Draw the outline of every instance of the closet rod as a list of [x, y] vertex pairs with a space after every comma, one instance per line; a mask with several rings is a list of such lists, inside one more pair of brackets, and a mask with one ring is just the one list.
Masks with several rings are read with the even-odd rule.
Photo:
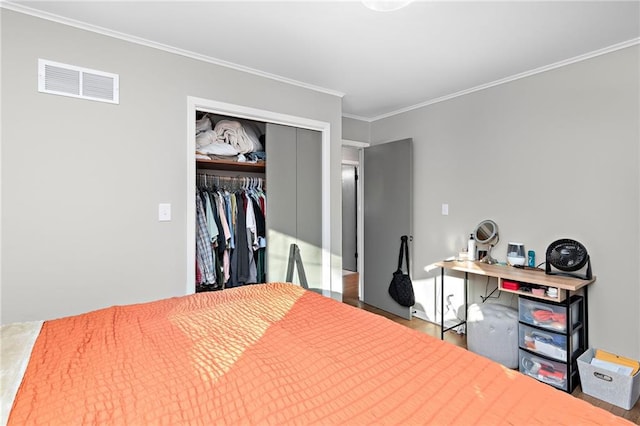
[[210, 174], [197, 174], [196, 176], [198, 185], [202, 185], [206, 187], [210, 186], [210, 185], [224, 188], [230, 185], [232, 189], [246, 189], [250, 188], [262, 190], [266, 190], [266, 182], [264, 178], [258, 177], [240, 176], [236, 177], [230, 176], [222, 176]]

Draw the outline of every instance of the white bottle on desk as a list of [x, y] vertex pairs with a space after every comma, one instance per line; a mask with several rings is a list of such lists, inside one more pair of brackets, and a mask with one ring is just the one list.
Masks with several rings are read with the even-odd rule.
[[472, 233], [470, 236], [468, 243], [468, 259], [472, 261], [476, 261], [476, 242]]

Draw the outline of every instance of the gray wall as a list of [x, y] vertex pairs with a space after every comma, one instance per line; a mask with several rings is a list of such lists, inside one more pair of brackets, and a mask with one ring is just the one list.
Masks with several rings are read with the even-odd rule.
[[353, 165], [354, 161], [355, 163], [359, 162], [359, 149], [354, 147], [348, 146], [343, 146], [342, 149], [342, 160], [351, 162]]
[[[371, 126], [372, 144], [412, 137], [414, 141], [414, 282], [429, 284], [435, 274], [424, 270], [430, 263], [452, 255], [465, 245], [469, 234], [480, 221], [487, 218], [495, 220], [500, 228], [501, 240], [493, 254], [500, 260], [505, 260], [507, 243], [511, 241], [523, 242], [527, 249], [535, 250], [539, 262], [543, 261], [546, 247], [557, 238], [571, 238], [582, 242], [590, 253], [597, 281], [590, 289], [590, 345], [640, 359], [640, 151], [640, 93], [639, 80], [640, 46], [628, 48], [516, 81], [373, 122]], [[449, 216], [441, 215], [441, 203], [449, 203]], [[426, 292], [419, 303], [432, 304], [426, 298], [433, 293]]]
[[362, 120], [344, 117], [342, 119], [342, 138], [347, 140], [351, 140], [361, 142], [370, 142], [370, 123]]
[[[186, 293], [187, 97], [192, 96], [323, 121], [331, 124], [331, 200], [332, 276], [340, 278], [341, 236], [341, 98], [124, 41], [0, 8], [2, 19], [2, 270], [2, 322], [53, 318], [111, 305], [145, 301]], [[37, 62], [39, 58], [120, 74], [120, 105], [115, 105], [37, 93]], [[173, 221], [157, 222], [157, 207], [163, 201], [173, 205]]]

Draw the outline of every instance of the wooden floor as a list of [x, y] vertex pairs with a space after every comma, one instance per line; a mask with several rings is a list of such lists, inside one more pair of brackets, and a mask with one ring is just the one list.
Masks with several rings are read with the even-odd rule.
[[[388, 318], [393, 321], [413, 329], [439, 338], [440, 334], [440, 327], [434, 324], [414, 317], [412, 320], [407, 320], [374, 307], [363, 303], [359, 300], [358, 293], [358, 273], [343, 272], [343, 302], [350, 305]], [[579, 385], [572, 394], [573, 396], [584, 400], [592, 404], [630, 421], [636, 424], [640, 424], [640, 400], [636, 403], [632, 409], [628, 411], [585, 394], [581, 390]], [[446, 333], [444, 340], [456, 345], [466, 348], [466, 336], [451, 331]]]

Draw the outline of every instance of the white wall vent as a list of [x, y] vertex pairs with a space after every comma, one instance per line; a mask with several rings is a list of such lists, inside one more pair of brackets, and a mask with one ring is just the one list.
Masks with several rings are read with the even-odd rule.
[[98, 101], [119, 104], [119, 75], [55, 62], [42, 59], [38, 59], [38, 90], [41, 92]]

